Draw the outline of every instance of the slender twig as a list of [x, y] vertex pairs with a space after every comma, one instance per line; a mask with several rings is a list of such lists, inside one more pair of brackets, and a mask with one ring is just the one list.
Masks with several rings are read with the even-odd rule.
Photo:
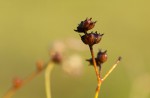
[[91, 46], [89, 46], [91, 54], [94, 67], [96, 74], [98, 83], [97, 86], [95, 94], [95, 97], [93, 98], [98, 98], [98, 96], [99, 94], [102, 81], [101, 80], [100, 74], [97, 67], [96, 61], [94, 56], [93, 47]]
[[9, 89], [3, 97], [4, 98], [11, 98], [11, 96], [15, 93], [17, 89], [13, 87]]
[[14, 86], [9, 89], [5, 94], [3, 97], [4, 98], [11, 98], [16, 92], [17, 91], [21, 88], [32, 80], [40, 73], [47, 67], [45, 65], [42, 70], [37, 70], [26, 77], [22, 82], [21, 86], [19, 88], [15, 88]]
[[112, 67], [106, 74], [103, 78], [102, 81], [104, 81], [110, 74], [116, 67], [121, 60], [121, 58], [120, 56], [116, 62]]
[[50, 82], [51, 84], [50, 78], [51, 80], [50, 76], [51, 78], [51, 73], [54, 66], [55, 65], [51, 62], [50, 62], [47, 67], [45, 71], [45, 82], [46, 94], [47, 98], [51, 98], [51, 87]]
[[41, 71], [36, 71], [32, 73], [27, 77], [23, 80], [23, 84], [21, 85], [24, 85], [28, 83], [34, 79]]
[[93, 98], [98, 98], [98, 97], [100, 90], [102, 82], [102, 81], [98, 83], [97, 88], [95, 93], [95, 97]]

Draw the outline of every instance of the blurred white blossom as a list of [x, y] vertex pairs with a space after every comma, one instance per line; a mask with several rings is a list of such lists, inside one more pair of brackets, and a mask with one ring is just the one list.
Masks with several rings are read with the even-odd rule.
[[66, 47], [65, 43], [63, 41], [59, 40], [55, 41], [50, 45], [50, 53], [55, 53], [55, 52], [59, 53], [63, 53], [65, 51]]
[[73, 50], [79, 51], [83, 51], [87, 49], [88, 51], [88, 47], [85, 45], [83, 43], [80, 39], [70, 38], [68, 39], [66, 39], [65, 42], [68, 47], [69, 48]]
[[78, 76], [82, 74], [83, 70], [83, 65], [82, 61], [84, 61], [82, 59], [79, 55], [75, 54], [73, 56], [72, 54], [69, 58], [68, 56], [68, 59], [65, 60], [62, 67], [64, 71], [71, 75], [75, 75], [76, 76], [77, 75]]
[[[66, 39], [65, 41], [61, 40], [54, 41], [50, 46], [50, 51], [49, 49], [50, 56], [53, 60], [53, 57], [59, 57], [56, 55], [60, 55], [58, 56], [63, 57], [62, 63], [60, 64], [62, 64], [62, 68], [64, 71], [65, 72], [70, 75], [79, 76], [83, 73], [83, 65], [82, 63], [83, 61], [80, 55], [78, 54], [73, 54], [73, 56], [70, 52], [70, 49], [72, 52], [72, 50], [76, 51], [80, 51], [85, 49], [85, 47], [82, 47], [82, 43], [78, 42], [80, 41], [73, 38], [74, 39], [69, 38], [71, 39]], [[67, 54], [69, 53], [69, 55], [65, 55]]]

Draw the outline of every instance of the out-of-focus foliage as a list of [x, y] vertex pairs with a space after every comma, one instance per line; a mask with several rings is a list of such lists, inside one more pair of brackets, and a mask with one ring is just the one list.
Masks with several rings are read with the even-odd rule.
[[[150, 46], [149, 44], [150, 40], [150, 28], [149, 30], [150, 22], [150, 5], [149, 7], [150, 1], [146, 0], [77, 0], [0, 0], [0, 68], [0, 97], [8, 90], [11, 85], [11, 79], [15, 76], [19, 76], [23, 78], [32, 72], [35, 68], [35, 63], [37, 59], [43, 59], [47, 62], [49, 60], [48, 49], [50, 44], [53, 40], [70, 38], [75, 38], [80, 39], [77, 33], [73, 31], [77, 26], [79, 22], [87, 17], [93, 17], [93, 19], [98, 21], [93, 31], [96, 30], [101, 33], [105, 34], [100, 44], [95, 46], [95, 52], [97, 52], [98, 48], [108, 50], [108, 60], [102, 67], [102, 71], [103, 75], [111, 66], [114, 63], [118, 56], [122, 56], [123, 58], [122, 62], [119, 65], [103, 84], [101, 89], [100, 98], [150, 98], [150, 89], [145, 87], [149, 87], [150, 63], [149, 61], [150, 57], [150, 52], [149, 54]], [[52, 98], [92, 98], [94, 95], [96, 84], [96, 78], [94, 70], [86, 61], [84, 64], [84, 72], [82, 76], [78, 77], [72, 77], [67, 75], [63, 72], [61, 67], [57, 66], [54, 69], [52, 75]], [[44, 74], [41, 74], [29, 84], [22, 88], [15, 94], [14, 98], [45, 98], [44, 78]], [[77, 52], [85, 59], [90, 58], [90, 53], [87, 46], [87, 49], [85, 51]], [[80, 46], [76, 45], [75, 48], [80, 50]], [[68, 55], [74, 52], [76, 51], [69, 51]]]

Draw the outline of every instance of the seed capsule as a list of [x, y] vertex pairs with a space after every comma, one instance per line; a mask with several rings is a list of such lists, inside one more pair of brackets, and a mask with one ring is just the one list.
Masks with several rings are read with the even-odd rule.
[[74, 30], [77, 32], [84, 33], [93, 28], [94, 28], [96, 21], [95, 22], [91, 21], [92, 19], [93, 18], [87, 19], [89, 18], [85, 19], [87, 20], [81, 21], [82, 22], [78, 25], [77, 30]]
[[98, 34], [96, 31], [95, 33], [91, 32], [91, 33], [88, 34], [88, 33], [82, 36], [81, 35], [81, 39], [83, 42], [84, 43], [91, 46], [95, 44], [99, 43], [103, 35], [104, 34]]
[[106, 53], [107, 51], [102, 52], [101, 50], [100, 50], [97, 55], [98, 64], [99, 62], [101, 64], [107, 61], [107, 54]]
[[19, 78], [17, 78], [17, 77], [13, 79], [13, 87], [17, 89], [18, 88], [22, 86], [23, 80]]
[[[107, 54], [106, 53], [107, 51], [102, 52], [101, 49], [98, 53], [96, 58], [95, 59], [97, 66], [98, 68], [99, 66], [99, 70], [101, 70], [102, 64], [107, 61]], [[89, 65], [93, 65], [93, 61], [91, 57], [90, 59], [85, 60], [87, 61], [91, 64]]]

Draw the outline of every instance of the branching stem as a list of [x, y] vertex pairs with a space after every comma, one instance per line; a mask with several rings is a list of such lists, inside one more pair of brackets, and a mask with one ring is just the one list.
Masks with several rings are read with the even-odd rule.
[[102, 82], [106, 79], [115, 68], [117, 66], [121, 59], [121, 57], [119, 57], [117, 61], [112, 67], [106, 74], [104, 77], [105, 78], [101, 78], [100, 70], [98, 70], [96, 62], [94, 55], [93, 48], [92, 46], [89, 46], [91, 54], [94, 67], [97, 78], [98, 83], [97, 84], [96, 92], [95, 93], [95, 97], [93, 98], [98, 98], [98, 94], [99, 95]]
[[21, 86], [18, 88], [16, 88], [13, 86], [8, 90], [2, 98], [10, 98], [20, 89], [25, 85], [29, 83], [31, 81], [39, 74], [47, 67], [45, 65], [42, 70], [38, 71], [40, 70], [37, 70], [32, 73], [25, 78], [22, 82]]

